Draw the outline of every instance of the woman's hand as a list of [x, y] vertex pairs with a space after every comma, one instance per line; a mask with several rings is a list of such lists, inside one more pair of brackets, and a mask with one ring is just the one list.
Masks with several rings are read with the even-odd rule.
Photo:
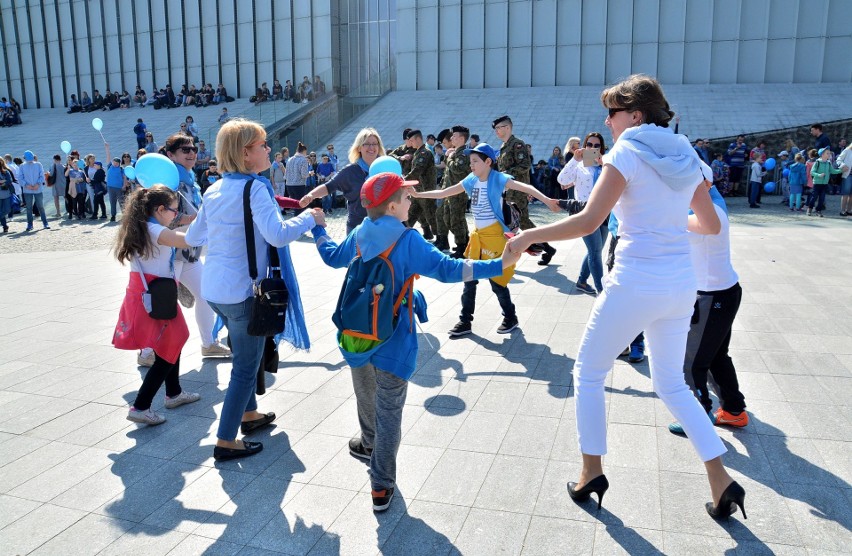
[[300, 207], [304, 208], [314, 200], [313, 196], [311, 194], [307, 194], [301, 198], [299, 202]]
[[521, 252], [516, 253], [511, 250], [508, 241], [502, 255], [502, 267], [504, 270], [513, 265], [517, 263], [521, 256]]
[[548, 199], [545, 203], [550, 209], [551, 211], [556, 213], [561, 212], [561, 208], [559, 205], [559, 201], [556, 199], [548, 198]]
[[573, 153], [573, 159], [578, 162], [582, 160], [584, 148], [577, 148]]
[[520, 232], [508, 240], [505, 248], [504, 253], [508, 252], [514, 255], [515, 253], [519, 259], [521, 253], [525, 252], [528, 249], [532, 242], [528, 241], [523, 232]]
[[325, 215], [323, 209], [319, 208], [311, 209], [316, 225], [320, 226], [325, 227], [326, 225]]

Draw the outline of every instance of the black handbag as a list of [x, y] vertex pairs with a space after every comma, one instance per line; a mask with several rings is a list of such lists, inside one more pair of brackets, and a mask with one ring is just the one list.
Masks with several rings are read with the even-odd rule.
[[159, 277], [148, 283], [141, 269], [139, 272], [145, 291], [142, 295], [143, 305], [146, 311], [151, 318], [158, 320], [170, 320], [176, 318], [178, 311], [178, 285], [174, 278]]
[[271, 272], [271, 276], [258, 280], [253, 222], [250, 204], [250, 196], [252, 180], [248, 180], [244, 186], [243, 201], [245, 230], [249, 272], [252, 282], [253, 296], [248, 325], [248, 334], [254, 336], [270, 337], [279, 334], [284, 331], [289, 295], [284, 281], [281, 277], [280, 264], [277, 249], [268, 246], [269, 265]]

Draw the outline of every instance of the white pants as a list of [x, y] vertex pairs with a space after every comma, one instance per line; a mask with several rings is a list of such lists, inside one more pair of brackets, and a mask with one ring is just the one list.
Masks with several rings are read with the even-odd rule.
[[202, 346], [207, 347], [213, 344], [212, 332], [215, 321], [215, 314], [210, 306], [201, 296], [201, 284], [203, 269], [203, 265], [201, 261], [191, 263], [181, 260], [175, 260], [175, 275], [179, 282], [185, 285], [195, 298], [195, 304], [194, 308], [196, 321], [199, 331]]
[[643, 330], [650, 349], [649, 359], [652, 382], [654, 390], [684, 430], [702, 461], [708, 461], [723, 454], [726, 450], [707, 415], [686, 384], [683, 372], [686, 344], [696, 293], [694, 289], [672, 291], [673, 283], [664, 281], [651, 285], [618, 285], [608, 281], [601, 296], [597, 300], [584, 333], [574, 370], [576, 413], [579, 444], [581, 452], [588, 455], [603, 455], [607, 453], [604, 381], [617, 356]]
[[286, 186], [285, 182], [275, 182], [274, 185], [274, 190], [275, 194], [281, 196], [285, 196], [286, 198]]

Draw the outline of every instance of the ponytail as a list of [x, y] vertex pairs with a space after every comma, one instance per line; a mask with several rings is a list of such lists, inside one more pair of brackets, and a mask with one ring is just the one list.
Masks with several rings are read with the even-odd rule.
[[306, 153], [308, 149], [307, 148], [300, 140], [297, 145], [297, 152], [300, 153]]
[[123, 264], [136, 256], [143, 258], [147, 258], [152, 254], [153, 248], [147, 225], [149, 216], [150, 218], [159, 206], [169, 206], [176, 198], [175, 192], [163, 185], [155, 185], [150, 188], [139, 188], [128, 197], [123, 208], [123, 215], [114, 246], [114, 252], [117, 260]]

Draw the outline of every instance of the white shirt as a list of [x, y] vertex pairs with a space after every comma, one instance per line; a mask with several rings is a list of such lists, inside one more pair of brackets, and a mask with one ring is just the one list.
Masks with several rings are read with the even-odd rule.
[[762, 170], [761, 164], [757, 162], [753, 162], [751, 166], [750, 175], [750, 181], [755, 182], [761, 182], [763, 177], [765, 173]]
[[714, 204], [715, 209], [721, 223], [721, 232], [717, 235], [705, 235], [693, 233], [688, 234], [692, 252], [692, 262], [697, 281], [697, 290], [710, 292], [725, 290], [735, 285], [738, 281], [738, 276], [731, 264], [730, 251], [730, 227], [728, 217], [722, 209]]
[[594, 184], [594, 168], [584, 166], [582, 161], [577, 161], [572, 157], [568, 163], [563, 168], [557, 176], [557, 180], [560, 185], [565, 185], [574, 184], [575, 198], [581, 201], [588, 201], [590, 195]]
[[[216, 303], [229, 304], [240, 303], [252, 295], [252, 283], [249, 274], [244, 222], [243, 197], [245, 178], [225, 177], [208, 188], [203, 197], [203, 203], [197, 217], [186, 232], [186, 242], [193, 246], [208, 245], [202, 278], [201, 293], [205, 300]], [[267, 247], [271, 244], [276, 247], [284, 246], [297, 239], [316, 225], [313, 214], [307, 210], [297, 217], [285, 221], [276, 202], [269, 195], [265, 185], [256, 179], [251, 187], [250, 200], [253, 221], [258, 279], [264, 278], [268, 263]]]
[[487, 193], [487, 181], [477, 181], [472, 190], [471, 203], [471, 211], [474, 217], [475, 223], [475, 227], [480, 230], [493, 224], [497, 220], [490, 205]]
[[172, 269], [173, 249], [169, 247], [157, 244], [158, 238], [162, 231], [167, 228], [157, 223], [148, 222], [147, 226], [152, 248], [151, 255], [147, 258], [134, 257], [130, 263], [130, 267], [131, 271], [137, 272], [141, 271], [146, 274], [150, 274], [162, 277], [174, 277], [174, 273]]
[[603, 165], [610, 164], [620, 172], [627, 182], [623, 193], [612, 210], [619, 222], [618, 234], [620, 238], [616, 248], [615, 266], [609, 279], [617, 283], [624, 283], [627, 278], [632, 283], [648, 283], [657, 285], [662, 281], [695, 290], [690, 246], [687, 234], [688, 210], [694, 193], [699, 183], [676, 192], [666, 185], [654, 169], [621, 143], [617, 142], [603, 157]]

